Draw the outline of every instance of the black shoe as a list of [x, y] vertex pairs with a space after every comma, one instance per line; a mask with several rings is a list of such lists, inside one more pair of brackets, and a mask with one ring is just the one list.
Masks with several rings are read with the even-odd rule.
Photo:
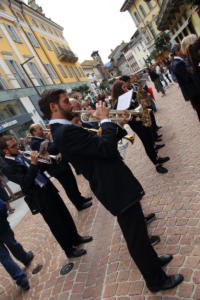
[[80, 237], [78, 241], [75, 243], [74, 242], [74, 246], [78, 246], [78, 245], [91, 242], [93, 239], [93, 237], [91, 236], [82, 236], [84, 237]]
[[92, 202], [91, 201], [89, 202], [84, 203], [80, 206], [76, 208], [78, 209], [76, 210], [81, 211], [88, 208], [92, 206]]
[[85, 203], [86, 203], [92, 200], [92, 197], [82, 197], [81, 200]]
[[161, 165], [156, 167], [156, 171], [161, 174], [165, 174], [168, 173], [168, 170], [162, 166]]
[[159, 259], [161, 267], [162, 267], [168, 264], [173, 258], [174, 257], [170, 254], [166, 254], [161, 256], [160, 255]]
[[155, 218], [155, 213], [152, 213], [148, 214], [148, 215], [144, 217], [145, 223], [148, 224], [152, 222]]
[[156, 145], [154, 149], [157, 151], [158, 150], [164, 147], [166, 145], [164, 144], [159, 144], [161, 145]]
[[156, 131], [157, 131], [162, 128], [162, 126], [158, 126], [156, 129]]
[[19, 286], [25, 291], [28, 291], [30, 288], [29, 282], [28, 281], [24, 284]]
[[32, 251], [29, 251], [27, 254], [27, 261], [24, 265], [27, 267], [30, 265], [34, 257], [34, 255]]
[[162, 157], [164, 158], [159, 158], [157, 161], [157, 163], [162, 164], [170, 160], [170, 158], [168, 157]]
[[161, 138], [162, 136], [162, 134], [158, 135], [157, 134], [157, 138]]
[[149, 239], [152, 246], [154, 246], [160, 242], [160, 237], [158, 236], [149, 236]]
[[156, 137], [155, 142], [161, 142], [163, 140], [161, 138], [157, 138]]
[[171, 289], [175, 287], [181, 283], [184, 279], [183, 275], [181, 274], [174, 274], [176, 275], [171, 275], [167, 276], [166, 280], [161, 284], [157, 286], [152, 286], [147, 284], [148, 289], [152, 292], [157, 292], [161, 290], [166, 290]]
[[88, 253], [87, 252], [85, 249], [73, 248], [72, 248], [71, 252], [67, 255], [69, 258], [78, 257], [82, 256]]

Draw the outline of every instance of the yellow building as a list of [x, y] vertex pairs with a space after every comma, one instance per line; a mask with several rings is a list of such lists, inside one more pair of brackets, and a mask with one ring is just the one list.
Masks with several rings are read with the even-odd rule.
[[[22, 1], [14, 0], [0, 0], [0, 134], [7, 130], [19, 137], [22, 132], [21, 128], [27, 128], [28, 124], [32, 122], [43, 122], [39, 108], [37, 104], [40, 92], [48, 88], [63, 88], [70, 91], [74, 87], [87, 83], [87, 79], [78, 61], [77, 56], [73, 53], [63, 35], [63, 28], [45, 16], [41, 8], [36, 4], [35, 0], [28, 0], [29, 6]], [[16, 129], [12, 132], [13, 128]]]
[[158, 28], [162, 31], [166, 30], [170, 30], [172, 37], [171, 42], [173, 43], [175, 42], [180, 43], [183, 38], [189, 34], [193, 33], [199, 36], [200, 34], [200, 12], [199, 7], [194, 5], [182, 4], [178, 1], [169, 0], [165, 0], [162, 4], [159, 13], [159, 17], [157, 21]]
[[159, 32], [157, 28], [156, 21], [159, 10], [162, 3], [162, 0], [157, 1], [153, 0], [149, 2], [145, 2], [144, 0], [126, 0], [123, 5], [120, 11], [123, 12], [128, 11], [130, 14], [136, 26], [144, 37], [145, 39], [147, 49], [150, 54], [154, 48], [154, 42]]

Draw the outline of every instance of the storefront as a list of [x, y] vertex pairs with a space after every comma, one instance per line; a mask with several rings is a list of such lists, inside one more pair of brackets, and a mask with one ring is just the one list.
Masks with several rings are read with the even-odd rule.
[[10, 100], [12, 101], [8, 101], [0, 102], [0, 135], [11, 135], [16, 136], [14, 137], [18, 139], [21, 137], [26, 137], [28, 133], [28, 129], [29, 127], [33, 122], [31, 118], [31, 114], [26, 111], [20, 100]]

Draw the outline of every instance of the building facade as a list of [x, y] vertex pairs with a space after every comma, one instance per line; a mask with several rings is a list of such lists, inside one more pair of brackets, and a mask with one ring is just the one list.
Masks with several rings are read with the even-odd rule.
[[157, 26], [160, 31], [170, 30], [171, 34], [171, 43], [180, 43], [183, 38], [191, 33], [195, 34], [200, 35], [200, 10], [199, 6], [191, 5], [182, 3], [178, 1], [167, 0], [162, 3], [159, 13], [159, 17], [157, 20]]
[[123, 12], [128, 11], [132, 18], [136, 26], [140, 31], [143, 36], [143, 39], [145, 43], [145, 47], [148, 51], [150, 54], [154, 49], [154, 44], [155, 40], [159, 33], [159, 31], [156, 24], [156, 21], [160, 7], [163, 1], [164, 0], [154, 0], [146, 2], [143, 0], [126, 0], [123, 5], [120, 11]]
[[138, 71], [138, 70], [143, 68], [146, 67], [146, 61], [150, 53], [146, 47], [145, 38], [140, 29], [137, 29], [136, 31], [131, 38], [129, 44], [128, 42], [128, 46], [129, 52], [128, 50], [127, 54], [124, 48], [124, 53], [127, 58], [128, 62], [129, 60], [129, 58], [130, 52], [134, 58], [134, 61], [132, 58], [132, 63], [134, 67], [134, 72]]
[[7, 132], [15, 135], [16, 137], [25, 136], [28, 125], [33, 122], [44, 123], [37, 103], [40, 95], [43, 90], [54, 87], [61, 87], [67, 90], [79, 85], [86, 83], [87, 79], [78, 61], [77, 56], [73, 53], [63, 35], [63, 28], [45, 16], [41, 8], [36, 4], [35, 0], [29, 1], [29, 6], [22, 1], [12, 0], [1, 0], [0, 5], [0, 112], [0, 134]]
[[131, 70], [130, 65], [125, 55], [124, 50], [127, 47], [128, 43], [125, 43], [123, 40], [122, 43], [116, 47], [115, 48], [113, 51], [111, 48], [111, 52], [109, 56], [110, 64], [109, 70], [111, 75], [112, 76], [114, 77], [122, 75], [127, 75], [131, 73], [132, 72], [132, 68]]

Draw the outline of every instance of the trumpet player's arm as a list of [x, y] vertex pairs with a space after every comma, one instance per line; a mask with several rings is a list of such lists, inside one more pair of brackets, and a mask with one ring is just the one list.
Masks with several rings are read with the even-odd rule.
[[8, 166], [6, 165], [3, 170], [3, 172], [7, 178], [17, 184], [19, 184], [24, 191], [28, 190], [34, 186], [35, 184], [35, 179], [39, 170], [38, 167], [38, 165], [33, 165], [31, 164], [29, 168], [27, 166], [27, 171], [25, 174], [18, 171], [18, 168], [15, 168], [15, 166]]
[[69, 125], [63, 126], [61, 135], [58, 142], [55, 133], [55, 140], [56, 144], [58, 143], [58, 147], [61, 153], [67, 152], [73, 155], [79, 155], [87, 157], [104, 158], [115, 158], [119, 156], [118, 147], [118, 142], [121, 138], [127, 134], [126, 130], [122, 129], [117, 125], [111, 122], [106, 122], [101, 124], [102, 130], [102, 136], [98, 136], [78, 126], [73, 125]]

